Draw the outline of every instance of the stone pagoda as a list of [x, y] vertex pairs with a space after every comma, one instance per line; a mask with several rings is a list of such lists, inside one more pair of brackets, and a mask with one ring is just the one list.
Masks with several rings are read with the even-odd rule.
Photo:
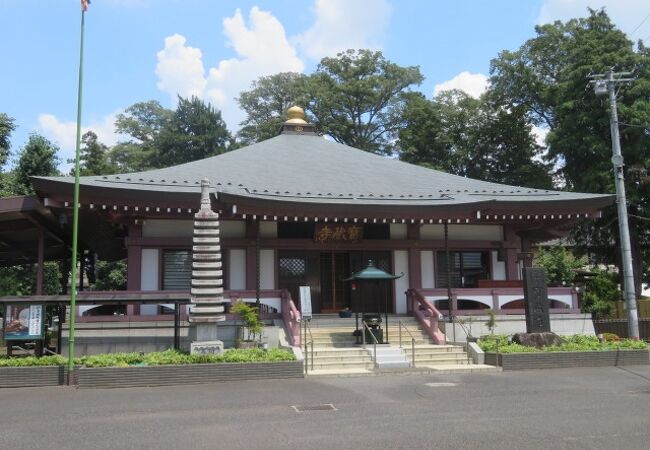
[[223, 342], [217, 339], [217, 323], [225, 320], [224, 310], [223, 279], [219, 232], [219, 215], [212, 210], [209, 190], [210, 184], [208, 180], [204, 178], [201, 182], [201, 203], [200, 210], [194, 215], [193, 247], [192, 248], [193, 258], [191, 288], [191, 301], [189, 314], [191, 347], [191, 354], [217, 354], [223, 352]]

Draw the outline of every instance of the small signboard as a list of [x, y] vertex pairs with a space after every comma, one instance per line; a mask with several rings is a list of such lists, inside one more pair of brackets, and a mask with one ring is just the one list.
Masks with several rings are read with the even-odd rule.
[[311, 319], [312, 315], [312, 307], [310, 290], [310, 286], [300, 286], [299, 288], [301, 308], [301, 312], [302, 318]]
[[44, 309], [43, 305], [37, 304], [8, 304], [5, 309], [4, 332], [4, 340], [31, 340], [44, 338]]
[[315, 225], [314, 241], [318, 243], [332, 243], [345, 242], [354, 243], [362, 241], [363, 237], [363, 227], [359, 225], [349, 224], [325, 224], [320, 223]]

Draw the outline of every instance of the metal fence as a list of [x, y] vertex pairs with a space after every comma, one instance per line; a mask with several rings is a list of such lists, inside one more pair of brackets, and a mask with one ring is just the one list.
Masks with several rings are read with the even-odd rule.
[[[604, 333], [613, 333], [620, 337], [628, 337], [628, 323], [627, 319], [599, 319], [593, 321], [595, 331], [597, 334]], [[640, 338], [645, 341], [650, 341], [650, 318], [646, 317], [644, 318], [639, 318], [639, 330]]]

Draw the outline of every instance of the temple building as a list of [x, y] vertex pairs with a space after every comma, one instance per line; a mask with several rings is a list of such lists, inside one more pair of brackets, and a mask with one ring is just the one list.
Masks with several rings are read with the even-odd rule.
[[[128, 293], [189, 293], [192, 273], [193, 216], [200, 208], [201, 179], [209, 179], [211, 208], [219, 214], [225, 298], [259, 299], [268, 311], [286, 315], [289, 295], [297, 305], [298, 286], [310, 286], [313, 313], [335, 312], [351, 307], [355, 284], [343, 281], [372, 260], [381, 270], [402, 275], [385, 291], [365, 294], [383, 296], [390, 313], [409, 314], [407, 291], [414, 292], [443, 312], [452, 310], [458, 314], [476, 314], [487, 307], [499, 312], [521, 312], [523, 293], [520, 280], [522, 267], [531, 264], [531, 251], [537, 243], [566, 235], [577, 221], [599, 217], [601, 209], [613, 203], [614, 195], [576, 193], [511, 186], [461, 177], [387, 158], [334, 142], [316, 133], [300, 108], [294, 107], [277, 137], [223, 154], [168, 168], [125, 174], [81, 177], [79, 247], [104, 259], [126, 258], [128, 267]], [[65, 258], [71, 229], [74, 177], [33, 177], [36, 197], [0, 201], [0, 241], [17, 243], [5, 246], [0, 257], [1, 264]], [[550, 287], [551, 312], [578, 312], [576, 291], [569, 287]], [[162, 316], [169, 311], [167, 303], [132, 305], [125, 311], [128, 317]], [[95, 305], [81, 305], [77, 314], [91, 315]]]

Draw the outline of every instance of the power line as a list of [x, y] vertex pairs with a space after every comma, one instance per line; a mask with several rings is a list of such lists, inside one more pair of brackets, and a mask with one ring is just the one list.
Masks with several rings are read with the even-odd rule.
[[645, 23], [648, 18], [650, 18], [650, 11], [645, 17], [634, 30], [630, 33], [630, 37]]

